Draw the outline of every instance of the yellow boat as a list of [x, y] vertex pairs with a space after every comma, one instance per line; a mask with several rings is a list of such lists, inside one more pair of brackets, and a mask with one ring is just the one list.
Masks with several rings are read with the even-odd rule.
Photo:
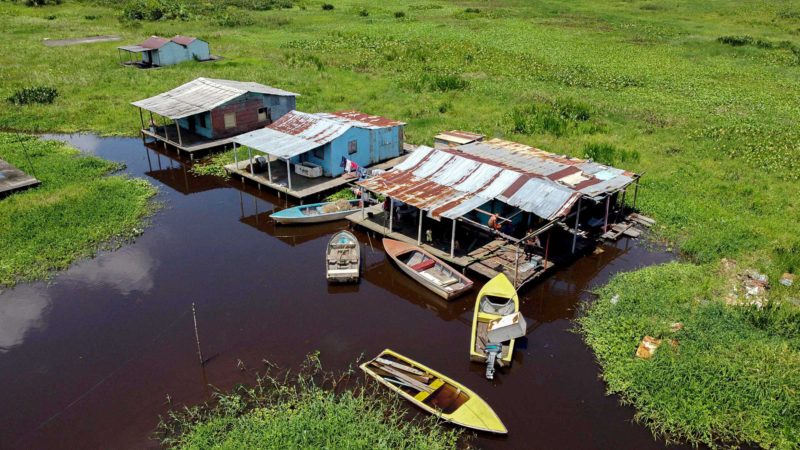
[[[469, 351], [471, 360], [478, 362], [487, 362], [486, 348], [488, 341], [487, 335], [489, 322], [507, 315], [513, 314], [519, 311], [519, 299], [515, 288], [505, 275], [501, 273], [485, 284], [478, 294], [473, 317], [472, 332]], [[500, 355], [496, 360], [497, 364], [502, 367], [510, 366], [514, 347], [514, 339], [503, 343]]]
[[419, 363], [386, 348], [375, 358], [360, 365], [361, 369], [367, 374], [424, 410], [439, 417], [447, 422], [477, 430], [506, 435], [507, 430], [497, 415], [487, 403], [471, 390], [457, 382]]

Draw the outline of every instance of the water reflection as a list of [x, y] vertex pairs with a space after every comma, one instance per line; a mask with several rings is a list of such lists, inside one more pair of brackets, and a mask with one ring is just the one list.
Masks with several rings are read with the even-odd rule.
[[141, 246], [120, 249], [113, 253], [105, 254], [93, 259], [82, 262], [63, 274], [61, 279], [65, 282], [82, 283], [93, 289], [104, 285], [112, 288], [123, 295], [128, 295], [133, 292], [137, 292], [141, 294], [147, 294], [154, 286], [153, 274], [159, 263], [150, 254], [146, 249]]
[[0, 353], [5, 353], [23, 342], [25, 337], [28, 332], [42, 327], [44, 323], [43, 318], [44, 313], [51, 303], [46, 291], [42, 286], [38, 285], [25, 285], [3, 292], [0, 304]]

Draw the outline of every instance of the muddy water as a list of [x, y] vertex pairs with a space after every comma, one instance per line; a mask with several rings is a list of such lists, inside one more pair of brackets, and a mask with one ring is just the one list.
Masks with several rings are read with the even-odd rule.
[[[467, 355], [472, 303], [470, 297], [448, 304], [418, 287], [389, 263], [376, 240], [358, 232], [365, 248], [366, 272], [360, 286], [328, 287], [324, 278], [323, 255], [327, 238], [344, 223], [296, 228], [276, 227], [266, 216], [286, 201], [232, 181], [190, 175], [180, 163], [147, 150], [136, 139], [102, 139], [85, 135], [56, 137], [103, 158], [126, 162], [130, 175], [148, 178], [161, 189], [158, 199], [165, 204], [149, 228], [133, 245], [78, 263], [49, 282], [23, 285], [0, 295], [0, 448], [123, 448], [155, 446], [149, 437], [159, 418], [172, 404], [194, 404], [210, 398], [209, 384], [224, 389], [250, 378], [236, 367], [260, 368], [264, 358], [286, 367], [297, 367], [308, 352], [319, 350], [326, 369], [343, 370], [362, 354], [373, 355], [388, 346], [438, 369], [471, 387], [492, 405], [511, 431], [506, 438], [478, 437], [476, 445], [487, 448], [663, 448], [645, 428], [632, 423], [633, 411], [605, 394], [593, 355], [571, 328], [580, 305], [591, 298], [586, 291], [604, 282], [614, 273], [669, 260], [671, 256], [628, 241], [602, 247], [603, 252], [583, 258], [521, 293], [524, 314], [532, 324], [532, 332], [518, 344], [513, 367], [499, 372], [494, 382], [483, 379], [483, 366], [469, 362]], [[203, 355], [211, 361], [201, 370], [197, 358], [191, 312], [191, 303], [196, 303]]]

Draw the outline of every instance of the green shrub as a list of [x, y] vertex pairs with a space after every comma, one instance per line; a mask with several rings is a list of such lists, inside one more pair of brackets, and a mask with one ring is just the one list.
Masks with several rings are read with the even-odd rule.
[[85, 18], [83, 19], [91, 21], [100, 19], [101, 17], [102, 16], [94, 15], [87, 15], [83, 17]]
[[370, 16], [369, 15], [369, 13], [367, 9], [365, 8], [363, 8], [359, 10], [359, 16], [364, 17]]
[[22, 105], [34, 103], [47, 104], [53, 103], [58, 95], [57, 88], [45, 86], [36, 86], [32, 87], [26, 87], [17, 91], [6, 100], [16, 105]]
[[394, 17], [397, 18], [404, 18], [406, 17], [406, 13], [403, 11], [398, 11], [394, 13]]
[[589, 106], [566, 98], [562, 98], [544, 103], [532, 103], [527, 106], [514, 109], [511, 114], [511, 132], [516, 134], [533, 135], [540, 133], [547, 133], [558, 137], [570, 134], [594, 133], [597, 129], [596, 125], [588, 123], [592, 114]]
[[62, 4], [62, 0], [24, 0], [24, 4], [27, 6], [33, 7], [37, 7], [51, 5], [58, 5]]
[[739, 36], [722, 36], [717, 38], [717, 41], [724, 44], [732, 46], [744, 46], [753, 43], [753, 38], [748, 35], [743, 35]]
[[640, 159], [640, 155], [638, 151], [634, 150], [626, 150], [618, 148], [611, 144], [605, 143], [589, 143], [584, 146], [584, 157], [588, 158], [605, 165], [615, 165], [623, 163], [637, 163]]
[[323, 3], [321, 7], [324, 10], [328, 10], [326, 11], [332, 10], [334, 9], [334, 5], [327, 3]]
[[473, 13], [477, 14], [481, 12], [482, 11], [478, 8], [465, 8], [464, 12], [467, 13]]
[[229, 7], [221, 11], [218, 11], [214, 16], [214, 22], [218, 25], [224, 27], [234, 27], [252, 25], [254, 21], [253, 17], [240, 9], [233, 7]]
[[188, 20], [191, 16], [189, 5], [178, 0], [128, 0], [123, 7], [119, 18], [123, 21], [147, 21], [170, 20]]

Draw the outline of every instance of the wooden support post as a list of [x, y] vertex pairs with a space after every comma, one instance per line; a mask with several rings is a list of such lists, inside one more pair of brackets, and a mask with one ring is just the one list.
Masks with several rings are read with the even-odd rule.
[[359, 191], [360, 192], [361, 208], [362, 216], [362, 220], [366, 219], [365, 218], [365, 206], [366, 202], [365, 195], [366, 190], [362, 187]]
[[164, 120], [164, 138], [163, 142], [165, 151], [168, 149], [167, 144], [167, 140], [169, 140], [167, 125], [167, 118], [163, 116], [162, 117]]
[[145, 127], [143, 120], [143, 113], [141, 108], [138, 108], [139, 111], [141, 126], [143, 130]]
[[419, 209], [419, 217], [418, 238], [418, 245], [421, 245], [422, 227], [423, 223], [424, 211], [421, 209]]
[[199, 333], [198, 329], [196, 316], [195, 303], [192, 303], [192, 312], [194, 324], [195, 337], [196, 337], [197, 350], [200, 363], [202, 367], [204, 361], [202, 356], [199, 337]]
[[543, 270], [546, 270], [547, 268], [549, 249], [550, 237], [552, 233], [551, 230], [548, 230], [548, 234], [545, 246], [545, 252], [544, 257]]
[[452, 259], [454, 256], [454, 250], [456, 231], [456, 218], [453, 219], [451, 234], [451, 244], [450, 255]]
[[233, 144], [234, 161], [235, 163], [235, 169], [237, 170], [239, 169], [238, 160], [238, 156], [237, 145], [235, 141]]
[[255, 176], [254, 175], [254, 170], [252, 156], [252, 151], [250, 147], [248, 147], [248, 160], [250, 165], [250, 169], [251, 175]]
[[635, 185], [634, 198], [632, 208], [634, 210], [636, 210], [639, 188], [639, 182], [640, 178], [637, 177]]
[[515, 246], [515, 263], [514, 280], [513, 285], [515, 289], [518, 287], [518, 280], [519, 258], [519, 242], [517, 242]]
[[606, 204], [604, 220], [604, 225], [603, 229], [604, 233], [607, 232], [608, 226], [609, 213], [610, 205], [611, 194], [608, 194], [606, 198]]
[[581, 196], [578, 201], [575, 225], [574, 230], [574, 234], [572, 246], [572, 253], [574, 254], [575, 252], [578, 233], [578, 226], [580, 217], [582, 198]]
[[177, 121], [173, 120], [174, 124], [175, 123], [177, 131], [179, 144], [180, 147], [183, 147], [182, 140], [182, 136], [180, 130], [180, 123]]
[[389, 232], [390, 234], [393, 230], [393, 220], [394, 212], [393, 214], [394, 208], [394, 199], [390, 197], [390, 206], [389, 215], [390, 213], [389, 222]]
[[287, 169], [287, 171], [288, 187], [290, 191], [292, 189], [291, 174], [291, 167], [289, 159], [286, 159]]

